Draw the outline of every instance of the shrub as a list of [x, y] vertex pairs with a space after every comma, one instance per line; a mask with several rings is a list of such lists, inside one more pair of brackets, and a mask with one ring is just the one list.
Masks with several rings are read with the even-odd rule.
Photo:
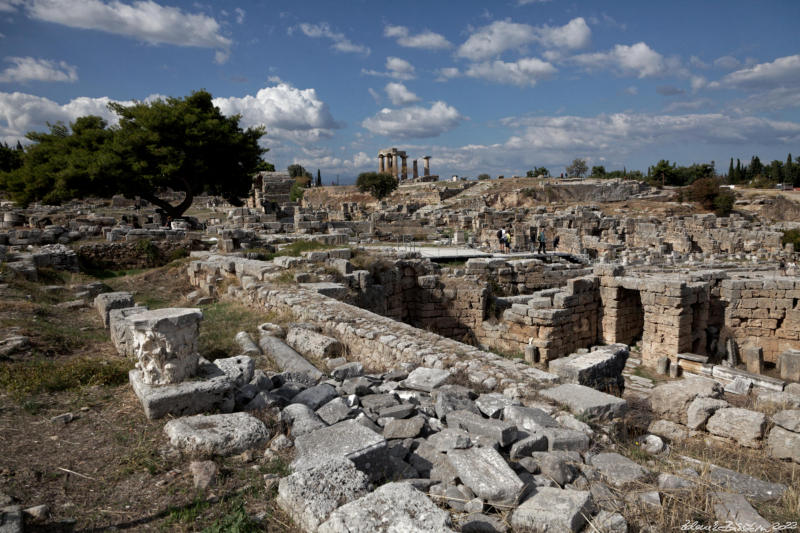
[[398, 180], [391, 175], [386, 173], [364, 172], [358, 176], [356, 184], [360, 192], [369, 192], [375, 198], [379, 200], [387, 196], [398, 187]]
[[484, 173], [480, 174], [477, 177], [478, 180], [489, 180], [491, 175]]
[[784, 245], [791, 243], [794, 245], [794, 251], [800, 251], [800, 230], [796, 229], [793, 229], [784, 231], [781, 241], [782, 245], [786, 246]]

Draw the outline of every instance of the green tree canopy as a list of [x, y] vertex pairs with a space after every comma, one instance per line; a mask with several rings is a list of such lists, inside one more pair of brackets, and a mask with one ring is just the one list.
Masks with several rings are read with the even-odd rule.
[[596, 178], [602, 178], [606, 177], [606, 170], [604, 166], [600, 165], [598, 166], [593, 166], [591, 170], [591, 177]]
[[[116, 178], [117, 188], [127, 197], [140, 196], [162, 209], [171, 217], [179, 217], [190, 207], [195, 195], [202, 192], [222, 196], [234, 205], [239, 205], [251, 187], [252, 175], [261, 163], [261, 155], [266, 151], [257, 144], [266, 131], [261, 127], [244, 130], [239, 126], [240, 115], [225, 117], [212, 102], [211, 94], [201, 89], [184, 98], [171, 98], [126, 106], [115, 103], [109, 105], [120, 117], [120, 123], [115, 135], [112, 151], [120, 161]], [[184, 200], [174, 206], [157, 195], [167, 189], [186, 192]]]
[[588, 167], [585, 160], [577, 158], [576, 157], [570, 165], [565, 168], [566, 172], [568, 176], [572, 177], [583, 178], [588, 171]]
[[490, 175], [486, 173], [482, 173], [477, 176], [478, 181], [479, 180], [488, 180], [490, 179]]
[[359, 175], [356, 182], [358, 189], [362, 192], [369, 192], [375, 198], [379, 200], [387, 196], [398, 187], [398, 180], [388, 173], [364, 172]]
[[0, 143], [0, 172], [8, 172], [16, 169], [22, 166], [24, 151], [19, 141], [16, 148], [12, 148], [6, 143]]
[[550, 176], [550, 171], [545, 167], [535, 167], [532, 169], [527, 171], [526, 177], [535, 177], [542, 176], [546, 177]]

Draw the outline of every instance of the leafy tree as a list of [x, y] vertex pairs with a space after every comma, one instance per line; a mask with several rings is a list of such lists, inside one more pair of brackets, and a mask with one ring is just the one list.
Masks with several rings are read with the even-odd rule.
[[650, 176], [655, 183], [662, 185], [684, 185], [678, 181], [678, 174], [676, 170], [676, 164], [670, 165], [669, 161], [662, 159], [654, 166], [649, 169], [648, 176]]
[[55, 204], [74, 198], [92, 195], [108, 197], [114, 194], [116, 186], [115, 181], [107, 179], [118, 167], [119, 160], [109, 150], [114, 134], [102, 118], [95, 116], [86, 116], [79, 118], [69, 126], [59, 123], [49, 125], [50, 132], [30, 132], [25, 136], [33, 142], [21, 159], [22, 165], [4, 175], [2, 185], [13, 200], [24, 206], [32, 202]]
[[568, 176], [572, 177], [583, 178], [588, 171], [588, 167], [585, 160], [576, 158], [570, 165], [566, 167], [566, 171]]
[[527, 172], [526, 177], [535, 177], [542, 176], [546, 177], [550, 176], [550, 171], [545, 167], [535, 167]]
[[593, 166], [591, 170], [591, 177], [596, 178], [602, 178], [606, 177], [606, 170], [604, 166], [600, 165], [601, 166]]
[[379, 200], [387, 196], [398, 187], [398, 180], [389, 173], [365, 172], [358, 175], [356, 183], [358, 189], [362, 192], [369, 192], [375, 198]]
[[491, 175], [484, 173], [480, 174], [477, 177], [478, 180], [489, 180]]
[[719, 216], [728, 216], [733, 210], [735, 202], [735, 196], [734, 192], [727, 188], [724, 189], [720, 188], [719, 192], [714, 201], [715, 214]]
[[[262, 159], [257, 165], [255, 169], [256, 172], [266, 171], [270, 172], [274, 172], [275, 168], [274, 164], [268, 162]], [[269, 149], [265, 149], [266, 152]]]
[[295, 180], [290, 190], [290, 202], [298, 202], [302, 200], [305, 191], [305, 187], [301, 181]]
[[[117, 103], [108, 104], [120, 117], [119, 126], [114, 135], [112, 151], [120, 162], [116, 175], [108, 177], [126, 197], [139, 196], [161, 208], [172, 218], [180, 217], [191, 205], [195, 195], [202, 192], [222, 196], [234, 205], [241, 205], [240, 198], [246, 195], [252, 184], [252, 175], [262, 162], [261, 155], [266, 151], [257, 143], [265, 133], [264, 127], [242, 129], [239, 125], [240, 116], [225, 117], [213, 103], [211, 94], [201, 89], [184, 98], [172, 98], [127, 106]], [[185, 192], [185, 199], [175, 206], [157, 195], [168, 189]]]

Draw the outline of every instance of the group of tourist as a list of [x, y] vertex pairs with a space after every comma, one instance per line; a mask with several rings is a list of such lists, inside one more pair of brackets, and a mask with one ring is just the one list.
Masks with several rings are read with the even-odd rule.
[[[497, 236], [501, 253], [511, 253], [511, 234], [504, 226], [497, 231]], [[543, 228], [540, 228], [535, 241], [538, 244], [537, 253], [546, 253], [547, 238]], [[552, 241], [553, 252], [554, 250], [555, 252], [559, 244], [560, 239], [558, 235], [555, 235]], [[533, 251], [533, 244], [531, 248]]]

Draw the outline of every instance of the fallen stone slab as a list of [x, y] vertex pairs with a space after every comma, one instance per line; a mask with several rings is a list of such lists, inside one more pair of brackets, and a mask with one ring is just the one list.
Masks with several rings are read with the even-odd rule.
[[248, 384], [253, 378], [255, 367], [253, 360], [247, 354], [234, 357], [217, 359], [212, 363], [217, 367], [233, 382], [235, 386], [241, 388]]
[[317, 409], [316, 413], [326, 424], [331, 425], [340, 422], [349, 418], [354, 418], [360, 411], [361, 409], [350, 407], [343, 398], [337, 396], [337, 397], [333, 399], [318, 409]]
[[296, 456], [290, 466], [295, 470], [304, 470], [320, 464], [326, 461], [330, 458], [343, 457], [352, 461], [358, 469], [366, 473], [372, 480], [379, 479], [383, 473], [382, 469], [388, 453], [385, 439], [379, 434], [353, 420], [347, 420], [327, 427], [318, 429], [295, 439]]
[[370, 486], [368, 477], [356, 468], [350, 460], [341, 457], [331, 459], [324, 463], [312, 468], [294, 473], [279, 482], [276, 502], [295, 522], [308, 531], [316, 531], [320, 524], [326, 520], [334, 510], [367, 494]]
[[433, 368], [419, 367], [412, 371], [405, 380], [401, 382], [402, 386], [408, 389], [425, 391], [429, 393], [436, 388], [444, 384], [451, 374], [446, 370], [435, 369]]
[[589, 530], [594, 531], [598, 531], [604, 533], [628, 533], [628, 525], [626, 520], [620, 513], [612, 512], [605, 510], [601, 510], [594, 518], [591, 522], [592, 526]]
[[409, 419], [393, 419], [388, 422], [384, 428], [383, 435], [385, 439], [400, 439], [413, 438], [417, 437], [425, 426], [425, 419], [421, 416], [416, 416]]
[[561, 377], [566, 381], [593, 388], [604, 388], [610, 385], [617, 385], [624, 384], [622, 373], [629, 354], [629, 346], [622, 344], [614, 344], [601, 347], [585, 354], [575, 354], [549, 361], [548, 368], [551, 372]]
[[296, 437], [302, 436], [322, 428], [327, 427], [327, 425], [313, 410], [306, 405], [299, 403], [293, 403], [282, 409], [280, 417], [281, 421], [288, 421], [291, 425], [292, 431], [292, 435]]
[[439, 432], [435, 433], [427, 438], [427, 442], [441, 452], [446, 452], [455, 449], [463, 449], [471, 447], [472, 443], [468, 432], [458, 429], [450, 428], [446, 428]]
[[316, 383], [323, 378], [323, 373], [315, 367], [301, 355], [285, 343], [282, 339], [266, 333], [263, 330], [259, 342], [259, 346], [264, 354], [273, 359], [278, 366], [282, 371], [303, 374], [307, 375], [311, 381]]
[[237, 454], [266, 444], [270, 437], [269, 430], [260, 420], [246, 413], [233, 413], [213, 415], [199, 415], [171, 420], [165, 425], [164, 430], [169, 439], [172, 446], [186, 453], [204, 456], [225, 456]]
[[515, 503], [523, 488], [524, 484], [499, 453], [493, 448], [471, 447], [473, 448], [451, 450], [447, 454], [447, 460], [457, 472], [461, 481], [479, 497], [490, 503], [496, 503], [509, 505]]
[[530, 433], [548, 427], [559, 427], [558, 422], [543, 410], [537, 408], [518, 406], [507, 406], [503, 412], [503, 419], [510, 423], [516, 425], [518, 429], [526, 431]]
[[706, 424], [706, 430], [715, 435], [731, 438], [737, 441], [740, 445], [748, 447], [759, 447], [763, 438], [767, 421], [766, 416], [762, 413], [739, 408], [728, 407], [717, 410], [708, 420]]
[[480, 416], [480, 411], [475, 402], [471, 399], [467, 393], [450, 390], [435, 390], [433, 394], [434, 402], [434, 407], [437, 417], [443, 421], [447, 421], [447, 416], [450, 412], [459, 410], [468, 411]]
[[472, 434], [483, 435], [495, 440], [501, 447], [513, 443], [517, 436], [517, 429], [515, 425], [507, 422], [494, 419], [486, 419], [479, 415], [468, 411], [461, 410], [450, 412], [447, 417], [447, 421], [448, 427], [462, 429]]
[[102, 320], [104, 327], [109, 327], [109, 315], [110, 311], [116, 309], [129, 308], [134, 306], [134, 300], [131, 293], [121, 291], [119, 292], [110, 292], [97, 295], [94, 300], [94, 305]]
[[774, 424], [792, 432], [800, 433], [800, 409], [796, 409], [792, 410], [783, 410], [775, 413], [772, 417]]
[[650, 397], [651, 408], [657, 417], [687, 425], [687, 412], [690, 404], [698, 397], [721, 398], [723, 394], [723, 389], [720, 383], [711, 379], [700, 377], [688, 377], [683, 380], [669, 383], [655, 387], [652, 391]]
[[518, 460], [526, 457], [530, 457], [533, 452], [547, 450], [548, 446], [548, 438], [544, 435], [535, 434], [535, 435], [528, 437], [514, 443], [511, 447], [509, 454], [510, 460]]
[[690, 464], [697, 465], [697, 469], [707, 467], [710, 481], [729, 491], [741, 494], [750, 500], [760, 502], [775, 501], [781, 498], [787, 487], [783, 484], [767, 482], [742, 473], [713, 464], [705, 463], [693, 458], [681, 456], [683, 460]]
[[303, 404], [314, 410], [319, 409], [319, 408], [338, 396], [335, 388], [327, 383], [323, 383], [306, 389], [292, 398], [292, 403], [298, 403]]
[[343, 345], [337, 340], [302, 326], [290, 326], [287, 332], [286, 339], [286, 343], [303, 355], [320, 359], [338, 357], [343, 351]]
[[334, 379], [341, 381], [347, 379], [361, 376], [364, 372], [363, 365], [358, 362], [349, 362], [336, 366], [333, 370], [331, 374]]
[[513, 513], [511, 517], [511, 524], [515, 529], [548, 532], [578, 532], [585, 526], [594, 508], [591, 494], [587, 491], [566, 490], [548, 487], [540, 487], [533, 496], [521, 504]]
[[709, 418], [718, 410], [730, 406], [725, 400], [705, 397], [698, 397], [693, 400], [687, 411], [687, 425], [690, 429], [699, 430], [704, 428]]
[[712, 492], [713, 507], [716, 518], [723, 524], [731, 523], [740, 530], [755, 531], [772, 531], [772, 525], [766, 520], [758, 514], [743, 495], [724, 492]]
[[424, 494], [415, 489], [410, 483], [394, 482], [383, 485], [373, 492], [342, 506], [331, 514], [329, 519], [319, 526], [318, 533], [365, 533], [378, 532], [397, 533], [404, 532], [427, 533], [453, 533], [450, 515], [438, 507]]
[[554, 428], [549, 427], [536, 431], [530, 436], [543, 435], [547, 438], [547, 451], [559, 451], [557, 450], [583, 452], [589, 449], [591, 442], [591, 438], [582, 431], [558, 427]]
[[519, 401], [513, 399], [499, 393], [489, 393], [487, 394], [481, 394], [475, 401], [475, 405], [477, 406], [481, 413], [490, 418], [501, 418], [505, 408], [513, 406], [519, 405]]
[[680, 442], [688, 438], [690, 433], [687, 427], [669, 420], [662, 419], [653, 421], [648, 427], [648, 432], [666, 439], [672, 442]]
[[647, 475], [647, 470], [633, 461], [615, 452], [609, 453], [601, 453], [590, 457], [586, 462], [605, 476], [608, 482], [617, 487], [630, 483], [644, 480]]
[[577, 384], [565, 384], [541, 391], [541, 395], [549, 399], [567, 406], [577, 416], [585, 416], [597, 419], [612, 419], [622, 416], [627, 409], [627, 402], [623, 399]]
[[775, 378], [761, 374], [756, 374], [736, 368], [729, 367], [721, 365], [715, 365], [712, 369], [712, 377], [718, 379], [729, 381], [734, 381], [738, 378], [752, 382], [752, 386], [765, 390], [782, 391], [785, 386], [785, 380]]
[[767, 450], [770, 456], [779, 459], [790, 459], [796, 463], [800, 463], [800, 433], [793, 432], [776, 425], [770, 432], [767, 441]]
[[772, 407], [776, 406], [783, 409], [800, 409], [800, 395], [790, 394], [787, 386], [787, 391], [778, 392], [774, 391], [758, 391], [756, 398], [756, 405], [759, 407]]

